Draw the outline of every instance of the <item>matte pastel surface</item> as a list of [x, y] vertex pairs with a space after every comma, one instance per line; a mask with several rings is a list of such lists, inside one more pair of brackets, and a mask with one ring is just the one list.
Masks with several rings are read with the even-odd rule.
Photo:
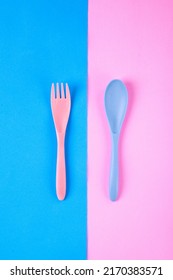
[[[1, 1], [0, 14], [0, 259], [86, 259], [86, 111], [87, 51], [87, 1], [63, 1], [59, 0], [41, 1]], [[61, 202], [57, 200], [55, 179], [56, 161], [56, 137], [50, 105], [50, 90], [52, 82], [68, 82], [71, 91], [72, 103], [66, 138], [67, 182], [67, 196], [65, 201]]]
[[[89, 2], [89, 68], [88, 127], [88, 259], [173, 259], [173, 253], [173, 127], [173, 82], [172, 78], [173, 68], [172, 52], [173, 48], [173, 4], [172, 0], [153, 0], [149, 1], [129, 0], [97, 0]], [[104, 92], [109, 81], [116, 78], [122, 79], [127, 87], [129, 95], [129, 103], [126, 118], [122, 130], [119, 149], [120, 181], [120, 193], [118, 202], [110, 202], [108, 194], [108, 186], [110, 163], [110, 135], [104, 107]]]

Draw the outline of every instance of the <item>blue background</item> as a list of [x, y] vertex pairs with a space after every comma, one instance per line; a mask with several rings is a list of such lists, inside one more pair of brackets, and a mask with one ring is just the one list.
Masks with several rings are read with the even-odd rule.
[[[78, 0], [72, 1], [68, 0], [30, 1], [1, 1], [0, 12], [0, 259], [86, 259], [86, 148], [87, 72], [87, 0]], [[56, 146], [56, 139], [50, 106], [50, 88], [52, 82], [68, 82], [71, 90], [72, 102], [71, 113], [67, 130], [66, 141], [67, 183], [67, 197], [65, 201], [61, 202], [57, 200], [55, 192]]]

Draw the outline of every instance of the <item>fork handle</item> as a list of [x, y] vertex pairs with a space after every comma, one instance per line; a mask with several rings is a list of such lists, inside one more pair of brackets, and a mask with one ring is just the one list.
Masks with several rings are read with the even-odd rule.
[[59, 200], [64, 200], [66, 193], [66, 173], [65, 156], [65, 133], [58, 133], [58, 141], [57, 158], [56, 176], [56, 193]]

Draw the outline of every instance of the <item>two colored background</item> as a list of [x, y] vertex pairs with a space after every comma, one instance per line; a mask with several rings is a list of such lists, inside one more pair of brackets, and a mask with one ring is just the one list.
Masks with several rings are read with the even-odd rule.
[[[146, 1], [119, 0], [69, 1], [56, 1], [50, 0], [39, 3], [34, 1], [2, 1], [0, 11], [0, 224], [0, 259], [173, 259], [173, 174], [172, 170], [173, 162], [173, 136], [172, 123], [173, 85], [172, 81], [173, 65], [172, 57], [173, 39], [171, 35], [173, 31], [172, 0]], [[108, 188], [110, 157], [111, 150], [109, 130], [104, 110], [104, 92], [108, 82], [115, 78], [122, 79], [126, 84], [129, 95], [128, 109], [120, 140], [120, 199], [116, 202], [111, 202], [108, 197]], [[72, 107], [66, 138], [67, 181], [68, 191], [66, 201], [58, 202], [55, 193], [56, 141], [50, 107], [50, 86], [52, 82], [68, 82], [71, 89]]]

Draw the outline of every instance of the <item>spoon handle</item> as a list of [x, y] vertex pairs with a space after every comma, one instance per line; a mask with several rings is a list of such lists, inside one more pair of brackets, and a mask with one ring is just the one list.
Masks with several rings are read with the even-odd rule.
[[118, 146], [119, 134], [113, 133], [112, 134], [112, 148], [111, 165], [110, 179], [109, 186], [109, 195], [111, 200], [114, 201], [117, 199], [118, 193]]

